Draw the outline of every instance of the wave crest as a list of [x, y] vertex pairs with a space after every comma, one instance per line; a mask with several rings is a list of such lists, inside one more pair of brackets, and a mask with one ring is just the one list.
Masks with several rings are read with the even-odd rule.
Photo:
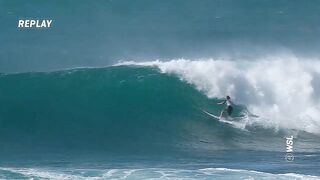
[[119, 63], [123, 65], [131, 65], [156, 66], [164, 73], [174, 74], [180, 77], [180, 79], [194, 85], [199, 90], [204, 93], [210, 98], [221, 98], [228, 94], [233, 98], [234, 102], [244, 104], [252, 112], [259, 115], [260, 118], [251, 120], [251, 123], [257, 123], [264, 126], [279, 128], [296, 129], [318, 134], [320, 131], [320, 111], [319, 107], [320, 103], [320, 61], [300, 59], [291, 55], [290, 57], [283, 57], [269, 58], [252, 61], [237, 61], [209, 59], [193, 60], [179, 59], [168, 61], [132, 62], [134, 61]]

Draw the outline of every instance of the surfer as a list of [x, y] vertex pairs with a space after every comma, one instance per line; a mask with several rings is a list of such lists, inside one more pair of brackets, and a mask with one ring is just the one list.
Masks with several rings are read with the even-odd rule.
[[219, 103], [216, 104], [223, 105], [221, 104], [226, 104], [226, 105], [225, 109], [222, 110], [220, 114], [220, 118], [222, 117], [225, 112], [228, 112], [226, 113], [230, 116], [232, 113], [233, 109], [232, 104], [233, 104], [230, 99], [231, 99], [230, 96], [226, 96], [226, 99], [223, 101]]

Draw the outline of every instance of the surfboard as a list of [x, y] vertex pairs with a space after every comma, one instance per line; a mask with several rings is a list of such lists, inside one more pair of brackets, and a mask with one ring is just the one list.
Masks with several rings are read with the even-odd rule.
[[222, 119], [218, 116], [212, 114], [204, 110], [202, 110], [204, 113], [218, 120]]
[[247, 118], [245, 117], [226, 117], [228, 118], [222, 117], [220, 119], [220, 117], [210, 113], [204, 110], [201, 110], [202, 112], [219, 121], [220, 122], [227, 124], [240, 129], [246, 131], [248, 130], [245, 129], [246, 125]]
[[233, 117], [226, 117], [228, 118], [222, 117], [220, 119], [220, 117], [210, 113], [204, 110], [202, 110], [204, 113], [214, 118], [223, 122], [229, 122], [227, 123], [234, 121], [240, 121], [245, 118], [246, 118], [245, 116]]

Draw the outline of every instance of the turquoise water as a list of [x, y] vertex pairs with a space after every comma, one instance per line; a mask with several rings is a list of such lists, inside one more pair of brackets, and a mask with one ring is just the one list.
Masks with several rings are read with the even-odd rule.
[[[306, 1], [298, 1], [282, 0], [272, 1], [240, 0], [236, 1], [232, 0], [174, 0], [141, 0], [137, 1], [125, 0], [110, 0], [89, 2], [84, 0], [76, 1], [72, 0], [49, 2], [40, 2], [36, 0], [26, 1], [18, 1], [0, 0], [0, 18], [2, 25], [0, 36], [0, 41], [5, 42], [5, 46], [0, 47], [0, 72], [40, 71], [53, 70], [65, 68], [111, 65], [119, 60], [133, 60], [138, 61], [143, 60], [183, 58], [193, 59], [202, 58], [213, 58], [224, 57], [238, 59], [248, 59], [256, 60], [256, 57], [292, 53], [300, 56], [319, 57], [320, 33], [318, 22], [320, 18], [319, 9], [319, 1], [314, 0]], [[53, 19], [52, 28], [39, 30], [33, 29], [17, 29], [17, 19], [33, 19]]]
[[[0, 179], [319, 179], [320, 144], [319, 140], [320, 124], [320, 65], [319, 61], [320, 35], [319, 23], [320, 15], [320, 1], [260, 0], [115, 0], [87, 1], [83, 0], [41, 1], [0, 0]], [[237, 121], [224, 122], [214, 119], [203, 113], [203, 109], [217, 116], [224, 107], [216, 104], [229, 94], [235, 104], [233, 117], [244, 117]], [[47, 19], [53, 21], [51, 29], [18, 29], [17, 24], [19, 19]], [[294, 162], [286, 162], [286, 137], [294, 137], [293, 150]]]
[[[216, 114], [220, 112], [221, 106], [215, 104], [221, 99], [210, 99], [202, 93], [193, 85], [180, 80], [178, 76], [161, 73], [159, 69], [154, 67], [128, 66], [114, 66], [97, 69], [76, 69], [45, 73], [1, 74], [0, 79], [1, 90], [0, 99], [4, 105], [0, 111], [1, 177], [6, 178], [72, 179], [87, 178], [116, 178], [125, 177], [129, 179], [152, 178], [175, 178], [188, 179], [199, 178], [204, 179], [219, 178], [232, 179], [236, 177], [244, 179], [249, 177], [279, 179], [290, 179], [297, 176], [313, 178], [319, 175], [317, 163], [319, 159], [319, 148], [318, 135], [298, 130], [266, 128], [257, 124], [245, 124], [241, 128], [212, 119], [200, 110], [205, 109]], [[284, 159], [285, 149], [285, 142], [284, 137], [295, 133], [295, 162], [288, 162]], [[247, 108], [243, 105], [236, 105], [234, 116], [240, 115]], [[306, 174], [314, 176], [303, 176], [298, 174]]]

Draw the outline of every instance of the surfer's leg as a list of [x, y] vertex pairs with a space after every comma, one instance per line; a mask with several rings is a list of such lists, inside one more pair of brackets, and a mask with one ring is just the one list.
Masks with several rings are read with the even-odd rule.
[[230, 116], [232, 114], [233, 108], [232, 106], [228, 106], [227, 111], [228, 115]]
[[226, 108], [222, 110], [220, 115], [220, 119], [222, 117], [225, 111], [227, 111], [227, 108]]
[[222, 110], [220, 114], [220, 118], [219, 116], [220, 119], [222, 117], [225, 110]]

